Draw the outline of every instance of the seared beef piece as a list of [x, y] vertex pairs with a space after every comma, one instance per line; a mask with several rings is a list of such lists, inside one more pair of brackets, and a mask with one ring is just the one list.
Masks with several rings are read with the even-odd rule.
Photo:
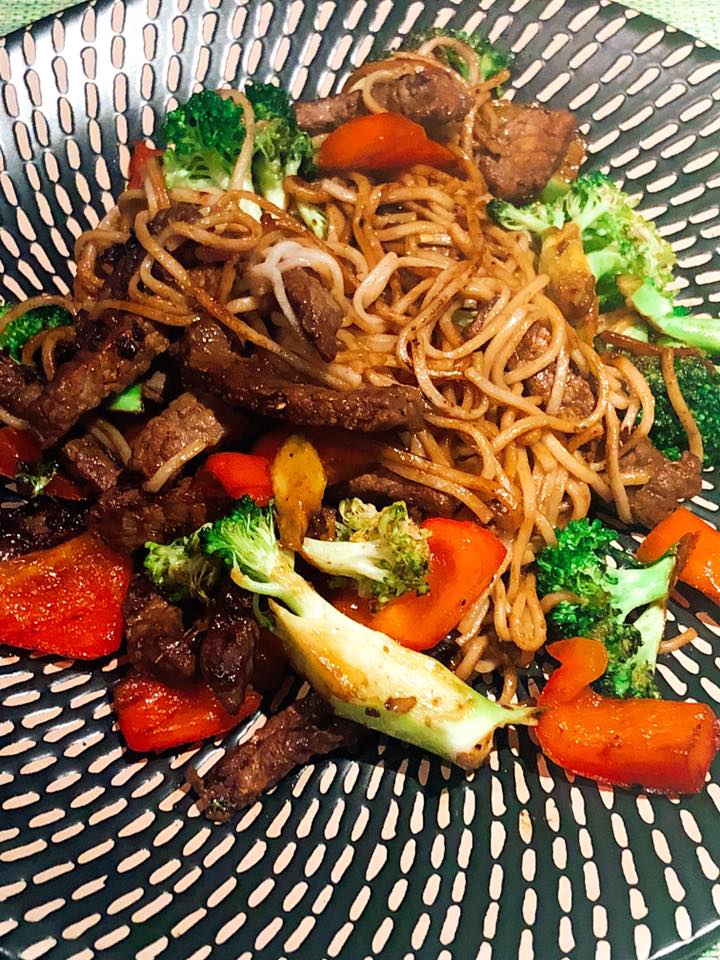
[[232, 750], [213, 768], [203, 784], [199, 785], [199, 807], [209, 819], [219, 822], [228, 820], [234, 812], [255, 802], [262, 793], [270, 789], [295, 768], [304, 764], [314, 756], [327, 754], [344, 745], [356, 741], [362, 729], [352, 722], [335, 718], [326, 704], [312, 692], [303, 700], [296, 702], [272, 717], [251, 739]]
[[248, 684], [252, 676], [255, 645], [259, 638], [259, 627], [254, 617], [252, 596], [229, 581], [223, 588], [214, 602], [210, 624], [200, 644], [199, 661], [201, 674], [228, 711], [233, 714], [237, 713], [244, 701]]
[[678, 501], [696, 496], [701, 490], [701, 473], [702, 465], [698, 457], [685, 450], [679, 461], [671, 461], [656, 449], [649, 440], [644, 440], [622, 457], [620, 462], [621, 470], [637, 469], [647, 471], [652, 478], [641, 487], [628, 487], [628, 497], [633, 519], [647, 528], [652, 528], [668, 516], [676, 509]]
[[58, 368], [53, 379], [42, 391], [37, 402], [28, 413], [33, 430], [44, 448], [52, 446], [68, 432], [82, 415], [95, 408], [106, 398], [122, 391], [147, 370], [154, 358], [168, 348], [168, 340], [150, 322], [128, 314], [109, 313], [92, 328], [92, 338], [78, 335], [82, 346], [72, 358]]
[[[472, 99], [461, 83], [441, 69], [426, 68], [420, 72], [403, 76], [395, 80], [375, 83], [372, 94], [388, 111], [402, 114], [434, 132], [451, 122], [460, 120], [466, 115], [472, 104]], [[348, 120], [353, 119], [366, 113], [361, 91], [355, 91], [310, 101], [299, 102], [294, 105], [298, 125], [312, 135], [330, 132]]]
[[418, 511], [425, 517], [436, 516], [453, 517], [459, 506], [458, 502], [448, 495], [418, 483], [405, 479], [384, 471], [363, 474], [349, 481], [343, 491], [347, 490], [348, 495], [382, 506], [398, 501], [405, 501], [410, 511]]
[[97, 299], [116, 299], [123, 300], [128, 298], [128, 288], [130, 280], [139, 268], [146, 254], [145, 250], [133, 234], [129, 239], [123, 243], [113, 245], [103, 252], [98, 258], [96, 268], [97, 275], [105, 278], [103, 287]]
[[422, 396], [416, 388], [402, 386], [370, 387], [356, 390], [338, 391], [310, 384], [299, 384], [266, 374], [254, 360], [242, 357], [231, 350], [227, 338], [217, 325], [201, 321], [189, 328], [184, 337], [182, 349], [183, 378], [189, 384], [202, 387], [220, 396], [227, 402], [263, 415], [299, 425], [339, 427], [364, 432], [378, 432], [402, 426], [415, 427], [422, 422]]
[[122, 467], [112, 455], [90, 434], [67, 442], [62, 449], [63, 459], [70, 473], [87, 485], [96, 493], [104, 492], [114, 487], [121, 472]]
[[196, 441], [202, 444], [196, 455], [209, 447], [215, 446], [224, 438], [225, 430], [212, 408], [204, 403], [189, 391], [172, 401], [160, 414], [148, 421], [131, 443], [132, 455], [128, 466], [148, 478], [152, 477], [163, 464]]
[[74, 502], [58, 502], [42, 497], [17, 508], [2, 510], [2, 522], [0, 526], [0, 560], [7, 560], [37, 550], [48, 549], [80, 533], [85, 527], [86, 504]]
[[6, 354], [0, 351], [0, 405], [11, 414], [23, 420], [27, 418], [42, 391], [42, 385], [25, 367], [17, 363]]
[[143, 675], [153, 677], [171, 686], [181, 686], [194, 679], [197, 663], [195, 639], [185, 634], [181, 609], [165, 600], [144, 575], [138, 574], [132, 580], [123, 605], [123, 612], [128, 656], [135, 669]]
[[[573, 419], [581, 419], [589, 415], [595, 407], [596, 402], [591, 385], [586, 379], [574, 370], [571, 365], [567, 378], [564, 392], [557, 416]], [[551, 341], [551, 332], [540, 323], [536, 323], [528, 331], [522, 339], [514, 356], [517, 364], [525, 363], [537, 358], [548, 349]], [[526, 393], [540, 398], [546, 403], [551, 394], [555, 376], [555, 362], [530, 377], [526, 383]]]
[[338, 350], [337, 333], [342, 323], [344, 313], [333, 296], [313, 273], [299, 266], [283, 274], [284, 287], [290, 304], [298, 319], [308, 339], [326, 362], [334, 361]]
[[142, 546], [148, 540], [164, 543], [191, 532], [207, 522], [217, 519], [230, 509], [232, 501], [210, 473], [203, 473], [181, 479], [175, 486], [159, 494], [148, 494], [137, 488], [111, 490], [101, 496], [88, 518], [88, 523], [112, 547], [123, 553], [130, 553]]
[[573, 114], [563, 110], [550, 110], [534, 104], [518, 104], [503, 100], [494, 102], [486, 107], [495, 113], [484, 139], [483, 155], [478, 158], [478, 165], [486, 178], [491, 192], [496, 196], [517, 203], [523, 203], [534, 198], [546, 185], [556, 169], [564, 159], [571, 141], [577, 132], [577, 122]]

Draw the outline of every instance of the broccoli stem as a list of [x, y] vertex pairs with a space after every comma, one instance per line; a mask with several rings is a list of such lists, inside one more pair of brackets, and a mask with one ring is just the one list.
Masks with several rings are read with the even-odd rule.
[[704, 318], [690, 315], [682, 308], [674, 306], [672, 300], [665, 295], [650, 281], [646, 280], [634, 293], [630, 301], [632, 305], [641, 315], [647, 319], [658, 332], [682, 344], [692, 346], [713, 354], [720, 354], [720, 325], [716, 318]]
[[378, 731], [416, 745], [468, 770], [480, 766], [491, 748], [495, 729], [511, 724], [534, 724], [534, 708], [525, 707], [504, 707], [483, 696], [434, 659], [401, 646], [383, 634], [350, 620], [321, 597], [301, 576], [287, 567], [269, 584], [246, 577], [235, 567], [231, 576], [243, 588], [278, 598], [291, 609], [271, 600], [270, 605], [278, 633], [294, 668], [327, 700], [337, 714]]
[[643, 566], [636, 569], [623, 568], [617, 583], [609, 583], [607, 588], [620, 619], [624, 621], [631, 612], [638, 608], [661, 600], [666, 601], [676, 562], [676, 555], [670, 555], [649, 566]]
[[332, 576], [352, 578], [363, 577], [380, 582], [387, 578], [389, 571], [381, 565], [386, 558], [386, 552], [382, 547], [381, 542], [363, 541], [324, 541], [307, 538], [303, 541], [302, 553], [312, 565]]

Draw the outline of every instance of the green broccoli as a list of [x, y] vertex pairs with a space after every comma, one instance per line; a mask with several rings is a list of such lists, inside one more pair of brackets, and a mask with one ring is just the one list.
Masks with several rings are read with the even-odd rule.
[[215, 588], [223, 575], [223, 565], [217, 558], [208, 556], [202, 549], [200, 543], [202, 528], [191, 534], [177, 539], [165, 545], [149, 541], [144, 544], [147, 552], [144, 562], [145, 571], [153, 584], [175, 602], [181, 602], [188, 599], [195, 599], [208, 603]]
[[143, 412], [144, 407], [143, 394], [142, 390], [143, 386], [141, 382], [136, 382], [114, 397], [106, 404], [107, 409], [118, 412], [135, 413]]
[[[708, 360], [701, 357], [677, 355], [674, 362], [675, 372], [681, 392], [695, 420], [703, 441], [705, 466], [720, 467], [720, 371]], [[632, 355], [632, 361], [645, 378], [655, 399], [655, 412], [650, 438], [656, 448], [671, 460], [679, 460], [683, 451], [687, 449], [687, 436], [668, 398], [659, 356]]]
[[509, 230], [523, 229], [540, 238], [552, 227], [559, 228], [571, 221], [576, 223], [580, 230], [583, 246], [595, 279], [600, 308], [603, 312], [623, 306], [624, 298], [618, 284], [618, 277], [629, 275], [640, 279], [651, 278], [659, 291], [664, 291], [673, 279], [672, 270], [676, 257], [669, 243], [660, 236], [654, 224], [635, 210], [636, 203], [604, 174], [593, 172], [580, 177], [572, 183], [567, 192], [546, 203], [538, 201], [519, 208], [504, 200], [493, 200], [488, 205], [488, 213], [499, 224]]
[[409, 516], [405, 502], [397, 502], [379, 511], [372, 505], [355, 498], [342, 501], [339, 506], [340, 519], [336, 525], [337, 539], [332, 541], [305, 539], [302, 546], [302, 555], [313, 565], [326, 573], [355, 580], [361, 597], [375, 597], [380, 604], [414, 589], [419, 595], [428, 591], [427, 576], [430, 554], [428, 542], [429, 532], [422, 530]]
[[703, 350], [715, 355], [720, 354], [720, 321], [716, 318], [705, 318], [692, 316], [687, 308], [674, 304], [672, 295], [651, 278], [646, 278], [629, 299], [630, 304], [646, 319], [659, 334], [674, 341]]
[[[213, 187], [228, 190], [237, 158], [245, 139], [246, 131], [242, 107], [212, 90], [205, 90], [192, 95], [188, 101], [168, 114], [158, 133], [158, 139], [164, 145], [163, 166], [166, 181], [169, 187], [188, 187], [201, 190]], [[252, 191], [252, 186], [248, 182], [247, 187]]]
[[22, 494], [32, 498], [41, 494], [54, 478], [58, 470], [58, 463], [50, 457], [44, 457], [36, 463], [32, 464], [20, 463], [14, 478]]
[[[72, 314], [63, 308], [55, 306], [46, 306], [33, 309], [9, 322], [0, 333], [0, 350], [5, 349], [15, 362], [21, 363], [22, 349], [29, 340], [44, 330], [51, 329], [71, 324], [73, 320]], [[10, 309], [10, 304], [0, 306], [0, 317]]]
[[657, 695], [654, 677], [658, 646], [663, 636], [666, 606], [675, 568], [675, 554], [670, 552], [652, 564], [643, 564], [631, 554], [613, 547], [614, 532], [597, 520], [573, 520], [562, 530], [557, 531], [557, 545], [545, 547], [537, 556], [538, 588], [541, 596], [561, 591], [572, 593], [577, 600], [559, 602], [549, 615], [550, 623], [560, 637], [585, 636], [605, 643], [609, 656], [608, 667], [599, 685], [604, 692], [617, 696], [649, 697]]
[[[208, 555], [221, 557], [231, 569], [231, 578], [246, 590], [269, 597], [277, 631], [295, 668], [340, 715], [424, 748], [469, 770], [480, 765], [490, 750], [495, 729], [511, 723], [533, 724], [535, 710], [525, 707], [501, 707], [461, 681], [437, 660], [406, 648], [378, 632], [360, 624], [342, 614], [294, 570], [293, 555], [278, 546], [272, 507], [259, 508], [250, 497], [243, 497], [232, 513], [201, 532], [201, 542]], [[394, 708], [400, 701], [407, 709]]]
[[[512, 55], [495, 47], [488, 39], [478, 34], [469, 34], [462, 30], [433, 27], [405, 36], [399, 49], [410, 50], [417, 50], [424, 44], [431, 40], [444, 38], [457, 40], [468, 46], [477, 57], [480, 77], [484, 81], [496, 75], [509, 66]], [[452, 68], [467, 81], [469, 74], [469, 65], [461, 54], [452, 47], [437, 45], [432, 52], [434, 57]]]

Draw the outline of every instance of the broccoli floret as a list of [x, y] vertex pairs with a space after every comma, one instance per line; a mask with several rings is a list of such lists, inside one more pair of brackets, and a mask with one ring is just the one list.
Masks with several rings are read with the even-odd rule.
[[[469, 34], [462, 30], [432, 27], [404, 37], [400, 49], [417, 50], [430, 40], [447, 38], [457, 40], [468, 46], [477, 58], [480, 76], [483, 81], [496, 75], [508, 67], [512, 58], [511, 54], [496, 48], [487, 38], [475, 33]], [[434, 57], [454, 69], [467, 81], [469, 74], [469, 65], [460, 53], [454, 48], [438, 44], [432, 51]]]
[[166, 182], [170, 188], [183, 186], [201, 190], [214, 187], [224, 190], [228, 189], [235, 164], [245, 138], [246, 132], [242, 108], [230, 99], [224, 98], [213, 90], [205, 90], [192, 95], [188, 101], [168, 114], [158, 133], [159, 140], [166, 146], [163, 156], [163, 166]]
[[492, 201], [488, 206], [489, 215], [499, 224], [509, 230], [525, 229], [538, 238], [553, 227], [561, 228], [568, 221], [576, 222], [580, 230], [583, 247], [595, 279], [601, 312], [622, 306], [624, 299], [618, 284], [618, 277], [630, 275], [639, 279], [651, 278], [659, 291], [664, 291], [672, 280], [672, 269], [676, 258], [669, 243], [660, 236], [653, 222], [647, 220], [635, 209], [636, 203], [610, 179], [599, 171], [580, 176], [566, 192], [545, 203], [538, 201], [522, 207], [515, 207], [507, 201]]
[[[695, 420], [703, 441], [705, 466], [720, 466], [720, 371], [706, 359], [700, 357], [677, 355], [674, 361], [675, 372], [681, 392]], [[671, 460], [679, 460], [683, 451], [687, 449], [687, 436], [668, 398], [659, 358], [655, 356], [632, 356], [633, 363], [643, 375], [655, 399], [655, 412], [650, 438], [657, 449]]]
[[19, 464], [14, 478], [21, 493], [26, 496], [35, 497], [42, 493], [58, 472], [58, 464], [53, 458], [44, 457], [35, 464]]
[[203, 527], [191, 534], [177, 539], [165, 545], [150, 541], [144, 543], [147, 552], [144, 562], [146, 573], [153, 583], [173, 601], [180, 602], [190, 599], [197, 599], [207, 604], [224, 571], [224, 567], [218, 558], [208, 556], [200, 547], [200, 538]]
[[[46, 306], [33, 309], [10, 321], [0, 333], [0, 349], [5, 349], [14, 361], [20, 363], [22, 350], [26, 343], [32, 338], [44, 330], [53, 329], [73, 323], [72, 314], [60, 307], [54, 306]], [[10, 304], [0, 306], [0, 317], [10, 309]]]
[[256, 122], [253, 163], [253, 179], [259, 193], [284, 210], [287, 205], [287, 197], [283, 185], [284, 178], [298, 173], [301, 167], [312, 163], [314, 151], [309, 135], [298, 127], [289, 97], [281, 88], [265, 83], [249, 83], [244, 91], [253, 108]]
[[537, 557], [539, 591], [542, 596], [560, 591], [572, 594], [577, 600], [560, 601], [548, 615], [551, 625], [560, 637], [583, 636], [599, 640], [605, 644], [609, 655], [608, 669], [599, 683], [603, 691], [618, 696], [656, 696], [654, 677], [657, 649], [663, 634], [666, 605], [675, 569], [675, 554], [670, 552], [652, 564], [643, 564], [631, 554], [611, 546], [615, 534], [598, 520], [573, 520], [562, 530], [557, 531], [557, 545], [545, 547]]
[[687, 308], [674, 304], [672, 294], [664, 289], [653, 278], [646, 278], [629, 299], [630, 304], [644, 317], [648, 320], [657, 333], [674, 341], [703, 350], [715, 355], [720, 354], [720, 321], [716, 318], [705, 318], [692, 316]]
[[351, 578], [356, 582], [359, 595], [363, 597], [374, 597], [379, 604], [413, 590], [420, 595], [428, 591], [427, 576], [430, 554], [428, 542], [429, 532], [422, 530], [409, 516], [405, 502], [397, 502], [378, 511], [376, 507], [355, 498], [341, 501], [339, 508], [339, 520], [336, 525], [337, 540], [325, 541], [306, 538], [303, 543], [302, 554], [309, 562], [324, 572], [340, 577]]
[[142, 412], [144, 408], [142, 388], [142, 383], [138, 382], [133, 384], [117, 395], [107, 403], [107, 409], [119, 412], [124, 412], [135, 413]]
[[[231, 578], [240, 586], [254, 593], [277, 599], [269, 601], [277, 631], [295, 669], [304, 676], [339, 715], [427, 749], [466, 768], [478, 767], [490, 750], [494, 730], [509, 723], [533, 724], [533, 708], [501, 706], [472, 689], [436, 660], [402, 646], [390, 638], [348, 618], [323, 598], [294, 570], [292, 553], [282, 549], [277, 541], [272, 507], [259, 508], [251, 498], [244, 497], [230, 515], [201, 532], [201, 542], [206, 553], [220, 557], [231, 569]], [[392, 709], [400, 698], [411, 705], [405, 712]]]

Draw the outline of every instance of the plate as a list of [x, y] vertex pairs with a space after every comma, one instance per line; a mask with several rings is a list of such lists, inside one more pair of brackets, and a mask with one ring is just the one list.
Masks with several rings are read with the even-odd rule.
[[[720, 936], [720, 784], [714, 778], [702, 794], [681, 803], [571, 780], [543, 762], [528, 737], [501, 736], [489, 766], [468, 777], [398, 744], [379, 742], [357, 755], [341, 755], [309, 765], [228, 825], [212, 826], [199, 817], [183, 785], [189, 763], [207, 768], [221, 752], [218, 743], [152, 759], [126, 752], [113, 725], [109, 690], [119, 671], [115, 660], [94, 666], [3, 651], [0, 667], [0, 898], [0, 954], [14, 958], [175, 958], [451, 960], [687, 958]], [[277, 77], [297, 96], [329, 93], [365, 57], [417, 23], [477, 27], [517, 53], [509, 94], [576, 110], [589, 129], [591, 161], [624, 181], [677, 246], [683, 300], [713, 309], [720, 297], [711, 261], [718, 234], [718, 153], [720, 69], [717, 53], [681, 33], [616, 5], [556, 0], [421, 2], [225, 2], [221, 0], [102, 0], [15, 32], [0, 49], [0, 283], [7, 298], [68, 287], [73, 239], [95, 223], [122, 187], [129, 142], [152, 131], [173, 98], [185, 99], [198, 83], [213, 87], [248, 76]], [[683, 587], [689, 609], [674, 606], [672, 615], [697, 628], [700, 638], [659, 668], [665, 695], [720, 703], [717, 609]], [[710, 474], [698, 509], [710, 519], [720, 503]]]

